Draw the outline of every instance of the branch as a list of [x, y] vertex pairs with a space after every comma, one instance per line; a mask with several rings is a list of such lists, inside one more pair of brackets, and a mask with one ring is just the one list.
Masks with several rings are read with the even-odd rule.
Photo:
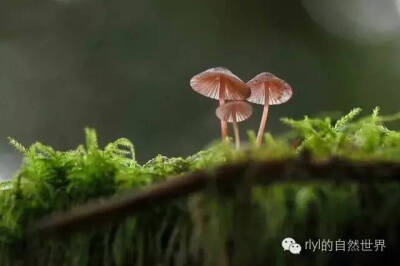
[[81, 230], [94, 225], [104, 224], [111, 221], [115, 222], [140, 211], [190, 194], [204, 189], [211, 183], [223, 188], [230, 185], [234, 185], [245, 177], [254, 178], [257, 183], [264, 185], [279, 182], [305, 181], [310, 182], [316, 181], [321, 182], [356, 182], [360, 183], [383, 182], [400, 182], [400, 163], [373, 161], [365, 162], [359, 161], [343, 160], [334, 158], [324, 161], [312, 161], [306, 156], [299, 159], [292, 159], [258, 162], [253, 161], [241, 162], [236, 164], [221, 166], [213, 170], [192, 172], [139, 191], [133, 191], [125, 195], [103, 200], [97, 200], [81, 206], [76, 207], [65, 213], [59, 213], [42, 219], [27, 230], [28, 235], [47, 235], [65, 232], [70, 233], [75, 230]]

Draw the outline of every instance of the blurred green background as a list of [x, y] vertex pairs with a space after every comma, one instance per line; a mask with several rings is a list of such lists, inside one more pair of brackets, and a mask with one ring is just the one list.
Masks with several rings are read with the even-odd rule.
[[[60, 149], [72, 148], [83, 142], [83, 127], [89, 126], [97, 129], [103, 143], [125, 136], [134, 142], [139, 160], [143, 162], [160, 153], [170, 156], [185, 156], [203, 148], [220, 134], [219, 123], [214, 114], [217, 102], [194, 93], [188, 83], [192, 76], [210, 67], [225, 66], [246, 81], [261, 71], [269, 71], [284, 79], [294, 87], [294, 96], [288, 103], [271, 108], [268, 130], [277, 133], [285, 130], [278, 118], [286, 116], [299, 118], [305, 115], [336, 110], [346, 111], [356, 106], [369, 110], [378, 105], [387, 113], [398, 111], [400, 54], [400, 0], [372, 0], [245, 0], [153, 0], [143, 1], [103, 0], [0, 0], [0, 179], [10, 177], [20, 163], [20, 156], [8, 146], [5, 136], [12, 136], [25, 145], [40, 141]], [[242, 137], [249, 128], [257, 129], [263, 107], [255, 106], [255, 115], [242, 125]]]

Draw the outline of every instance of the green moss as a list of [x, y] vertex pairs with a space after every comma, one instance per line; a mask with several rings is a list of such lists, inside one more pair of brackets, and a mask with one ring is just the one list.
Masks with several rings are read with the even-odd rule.
[[[208, 149], [186, 158], [169, 158], [160, 155], [142, 165], [136, 161], [134, 145], [128, 140], [123, 138], [109, 144], [103, 149], [98, 146], [96, 132], [86, 128], [86, 144], [69, 151], [57, 151], [38, 142], [27, 148], [11, 138], [10, 143], [25, 156], [21, 168], [12, 180], [0, 183], [0, 265], [152, 265], [158, 264], [191, 265], [248, 265], [253, 257], [253, 265], [262, 265], [266, 262], [276, 265], [284, 265], [287, 259], [283, 256], [279, 245], [281, 237], [287, 234], [303, 239], [315, 236], [345, 237], [354, 224], [358, 225], [360, 237], [362, 232], [377, 232], [390, 236], [394, 243], [399, 239], [390, 235], [397, 230], [395, 223], [399, 221], [399, 184], [377, 185], [366, 188], [357, 184], [340, 185], [300, 184], [249, 187], [245, 184], [238, 184], [240, 189], [231, 195], [224, 195], [213, 187], [201, 194], [146, 211], [119, 224], [70, 236], [62, 240], [43, 241], [24, 239], [24, 229], [40, 218], [56, 211], [62, 211], [96, 198], [111, 197], [127, 190], [142, 188], [180, 174], [201, 169], [207, 169], [224, 164], [231, 164], [243, 160], [264, 160], [284, 158], [295, 158], [304, 150], [309, 151], [315, 159], [324, 159], [332, 156], [357, 160], [379, 160], [400, 161], [400, 132], [386, 128], [386, 123], [399, 119], [400, 115], [380, 116], [377, 107], [371, 115], [356, 119], [361, 110], [355, 109], [337, 121], [327, 118], [282, 119], [293, 130], [280, 138], [265, 134], [265, 144], [256, 148], [254, 133], [249, 131], [249, 145], [236, 152], [230, 141], [217, 143]], [[362, 219], [369, 219], [374, 227], [363, 227]], [[32, 255], [29, 260], [18, 255], [22, 250]], [[380, 216], [374, 217], [373, 211], [380, 207]], [[246, 241], [254, 241], [253, 249], [249, 249]], [[379, 198], [378, 202], [369, 199], [366, 195]], [[314, 262], [326, 262], [327, 258], [320, 258]], [[248, 232], [244, 228], [258, 228]], [[300, 260], [297, 265], [303, 265]]]
[[379, 108], [377, 107], [370, 116], [363, 117], [357, 120], [353, 120], [362, 110], [358, 108], [354, 109], [349, 113], [334, 123], [333, 123], [329, 117], [322, 119], [314, 119], [306, 117], [302, 121], [297, 121], [290, 119], [283, 119], [283, 122], [294, 128], [299, 135], [302, 141], [297, 150], [298, 151], [305, 149], [309, 150], [315, 157], [320, 158], [331, 156], [335, 156], [353, 159], [366, 160], [376, 159], [377, 160], [398, 160], [400, 153], [400, 132], [395, 130], [391, 130], [386, 127], [385, 123], [400, 119], [400, 114], [388, 116], [379, 116]]

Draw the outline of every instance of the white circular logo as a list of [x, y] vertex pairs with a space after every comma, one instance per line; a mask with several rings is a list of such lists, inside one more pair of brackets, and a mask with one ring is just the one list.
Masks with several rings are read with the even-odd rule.
[[291, 245], [296, 243], [294, 239], [289, 237], [287, 238], [285, 238], [282, 242], [282, 246], [284, 250], [285, 251], [289, 250], [290, 246]]
[[300, 254], [301, 250], [302, 249], [300, 244], [297, 244], [295, 240], [292, 238], [288, 237], [284, 239], [283, 239], [281, 244], [284, 251], [290, 251], [291, 254]]

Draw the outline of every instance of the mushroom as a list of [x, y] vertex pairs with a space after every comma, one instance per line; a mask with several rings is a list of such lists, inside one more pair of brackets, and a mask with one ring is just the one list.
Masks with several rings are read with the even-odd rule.
[[270, 73], [266, 72], [262, 72], [246, 83], [251, 88], [251, 96], [247, 100], [253, 103], [264, 105], [264, 108], [257, 137], [257, 143], [259, 146], [262, 142], [262, 139], [266, 125], [269, 107], [269, 105], [276, 105], [281, 104], [287, 101], [291, 98], [292, 94], [292, 89], [290, 85], [283, 80]]
[[253, 110], [251, 105], [246, 102], [242, 101], [232, 101], [218, 107], [216, 110], [216, 116], [222, 121], [228, 122], [233, 124], [234, 134], [235, 138], [236, 148], [239, 149], [240, 145], [240, 140], [238, 124], [237, 123], [241, 122], [249, 118], [252, 114]]
[[[193, 90], [207, 97], [219, 100], [219, 104], [220, 106], [224, 104], [226, 100], [243, 100], [247, 99], [250, 95], [250, 90], [248, 86], [241, 79], [235, 75], [229, 70], [223, 67], [214, 67], [216, 68], [211, 68], [194, 76], [190, 81], [190, 84]], [[228, 135], [228, 130], [227, 123], [221, 119], [221, 133], [223, 141]]]

